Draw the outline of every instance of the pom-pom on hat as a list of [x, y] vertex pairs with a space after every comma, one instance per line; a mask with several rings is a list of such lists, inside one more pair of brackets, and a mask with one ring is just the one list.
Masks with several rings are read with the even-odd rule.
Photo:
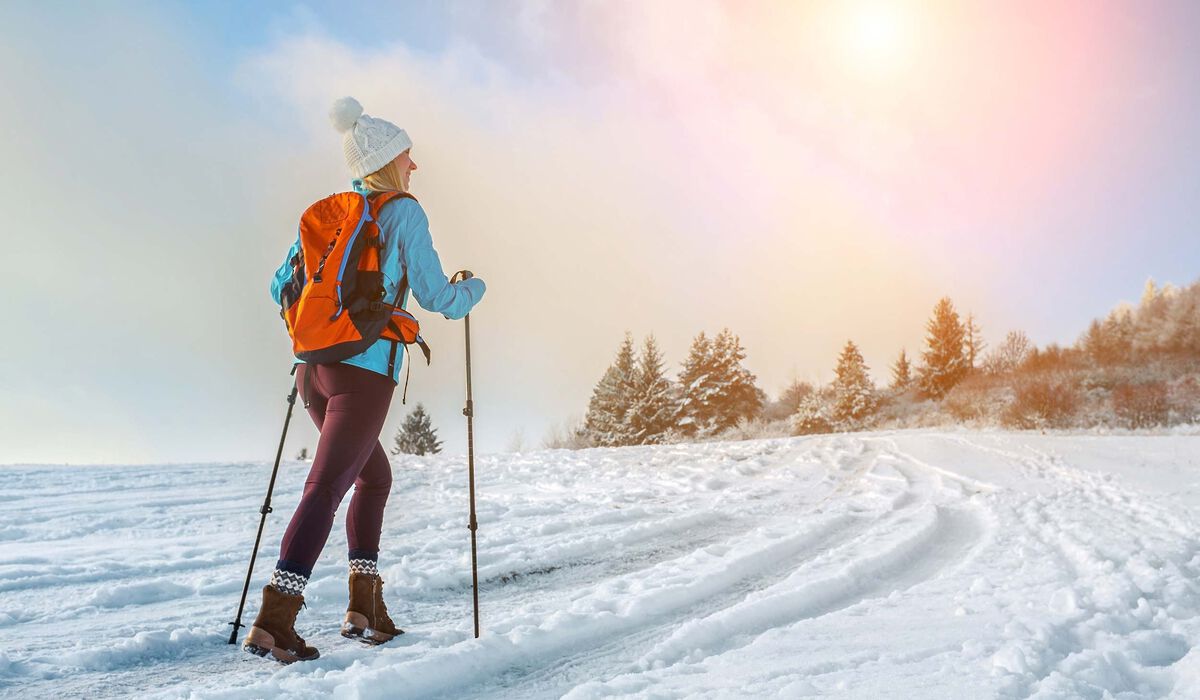
[[352, 97], [344, 97], [334, 102], [329, 114], [331, 121], [336, 129], [343, 134], [343, 146], [348, 167], [353, 177], [361, 178], [378, 170], [412, 146], [412, 141], [404, 130], [385, 120], [364, 114], [362, 105]]

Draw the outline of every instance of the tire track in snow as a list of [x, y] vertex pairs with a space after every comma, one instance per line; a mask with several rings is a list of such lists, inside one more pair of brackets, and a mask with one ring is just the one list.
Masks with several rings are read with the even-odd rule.
[[[543, 689], [548, 697], [558, 697], [562, 691], [562, 681], [553, 681], [555, 677], [570, 676], [580, 665], [593, 666], [619, 658], [629, 665], [637, 658], [637, 649], [649, 646], [678, 625], [680, 619], [688, 619], [705, 611], [734, 604], [753, 591], [763, 589], [784, 578], [799, 564], [843, 542], [860, 537], [873, 525], [860, 509], [850, 508], [853, 513], [846, 526], [816, 537], [799, 556], [783, 557], [759, 570], [752, 570], [731, 585], [717, 590], [675, 610], [665, 619], [622, 634], [614, 641], [590, 646], [561, 656], [549, 664], [541, 663], [536, 669], [522, 668], [514, 669], [506, 675], [523, 696], [532, 697], [538, 694], [531, 686], [551, 686]], [[878, 452], [860, 440], [820, 439], [806, 450], [789, 450], [787, 455], [799, 458], [810, 458], [813, 452], [825, 456], [821, 463], [828, 470], [827, 481], [834, 483], [830, 493], [820, 499], [801, 515], [812, 515], [820, 511], [833, 496], [853, 492], [858, 483], [877, 463]], [[735, 562], [726, 568], [736, 571], [744, 568]], [[790, 537], [812, 536], [810, 532]], [[847, 442], [857, 450], [846, 450]], [[728, 545], [717, 545], [718, 549], [725, 549]], [[790, 523], [798, 516], [787, 517]]]
[[[735, 605], [752, 592], [766, 588], [788, 576], [798, 565], [845, 541], [861, 537], [876, 523], [863, 515], [838, 515], [824, 530], [809, 531], [779, 538], [775, 543], [728, 562], [724, 570], [711, 571], [689, 583], [656, 591], [653, 596], [640, 595], [633, 600], [633, 609], [620, 612], [622, 620], [611, 629], [598, 627], [594, 633], [559, 646], [559, 654], [549, 650], [525, 653], [533, 663], [511, 665], [499, 675], [507, 691], [525, 697], [561, 697], [565, 685], [572, 687], [585, 678], [595, 678], [595, 672], [581, 669], [607, 666], [613, 663], [634, 664], [639, 650], [651, 645], [685, 621], [712, 609]], [[729, 546], [723, 543], [707, 548], [717, 553]], [[454, 697], [471, 697], [470, 692], [464, 689]], [[646, 569], [647, 578], [653, 578], [652, 569]]]
[[[680, 661], [693, 663], [707, 656], [742, 646], [759, 634], [845, 609], [869, 599], [886, 597], [897, 592], [902, 593], [965, 561], [983, 535], [984, 525], [979, 516], [971, 510], [927, 505], [911, 517], [914, 526], [878, 551], [856, 556], [834, 566], [835, 571], [822, 573], [799, 571], [809, 582], [777, 592], [761, 591], [740, 603], [686, 623], [638, 661], [642, 669], [657, 668]], [[881, 527], [908, 524], [884, 521], [872, 533]], [[875, 545], [885, 537], [870, 537], [871, 546]]]
[[[634, 673], [653, 667], [660, 667], [687, 654], [689, 662], [707, 655], [697, 647], [717, 647], [731, 635], [749, 635], [779, 626], [779, 618], [794, 612], [795, 622], [844, 609], [864, 600], [912, 588], [965, 559], [981, 538], [985, 525], [975, 513], [967, 509], [934, 507], [927, 503], [937, 487], [932, 479], [896, 465], [896, 477], [884, 476], [876, 482], [904, 484], [900, 494], [890, 496], [873, 490], [857, 495], [889, 503], [876, 519], [862, 524], [857, 532], [817, 543], [807, 557], [793, 557], [785, 563], [786, 573], [764, 572], [739, 586], [675, 612], [670, 620], [604, 646], [582, 650], [530, 673], [510, 672], [506, 689], [523, 697], [557, 697], [580, 681], [596, 677], [584, 669], [622, 665]], [[810, 566], [886, 537], [897, 524], [896, 514], [904, 521], [928, 519], [880, 555], [850, 558], [849, 563], [835, 563], [841, 570], [807, 587], [799, 599], [773, 591], [778, 585], [807, 571]], [[832, 493], [846, 492], [841, 484], [856, 484], [880, 466], [881, 459], [895, 456], [880, 453], [874, 441], [856, 440], [860, 448], [848, 456], [845, 450], [822, 450], [836, 462], [843, 481]], [[926, 510], [915, 513], [905, 511], [924, 499]], [[639, 656], [630, 653], [649, 644], [649, 650]], [[711, 650], [718, 653], [738, 644]], [[697, 636], [710, 640], [696, 644]], [[779, 603], [792, 602], [792, 609]], [[680, 648], [662, 653], [674, 645]]]
[[[909, 458], [891, 443], [892, 449], [876, 456], [871, 474], [880, 482], [901, 480], [905, 488], [890, 501], [891, 516], [882, 518], [865, 536], [832, 549], [816, 560], [805, 563], [775, 587], [756, 591], [741, 602], [682, 625], [638, 661], [640, 669], [658, 668], [680, 661], [689, 663], [748, 644], [759, 634], [842, 610], [870, 599], [903, 592], [967, 560], [984, 535], [987, 525], [975, 507], [931, 505], [938, 494], [942, 470], [903, 464]], [[916, 526], [888, 542], [892, 527], [914, 521]], [[873, 546], [883, 541], [882, 549], [860, 556], [853, 549], [865, 542]], [[886, 467], [898, 476], [876, 473], [878, 467]], [[844, 548], [852, 551], [846, 562], [839, 559]], [[951, 490], [950, 495], [961, 501], [961, 493]], [[791, 579], [810, 579], [801, 583]]]
[[[562, 692], [554, 678], [569, 673], [581, 664], [592, 666], [599, 660], [616, 657], [634, 660], [637, 649], [650, 644], [684, 620], [705, 610], [736, 603], [747, 595], [787, 576], [797, 565], [849, 539], [860, 537], [874, 523], [867, 509], [822, 514], [819, 502], [805, 514], [823, 516], [808, 530], [793, 533], [796, 514], [775, 518], [773, 523], [625, 576], [606, 579], [589, 592], [575, 597], [568, 611], [559, 611], [537, 625], [526, 623], [518, 616], [489, 623], [491, 651], [469, 651], [483, 640], [467, 640], [451, 649], [437, 650], [378, 672], [403, 680], [414, 698], [435, 695], [467, 696], [472, 682], [428, 672], [446, 663], [446, 655], [471, 654], [471, 664], [476, 670], [486, 669], [489, 685], [499, 681], [524, 697], [534, 697], [540, 692], [557, 697]], [[860, 446], [857, 452], [836, 451], [838, 487], [848, 480], [857, 480], [875, 463], [875, 450]], [[793, 510], [785, 498], [777, 503], [779, 511]], [[538, 685], [549, 685], [559, 689], [536, 690]], [[423, 682], [413, 686], [412, 678], [423, 678]], [[740, 551], [730, 554], [733, 545], [740, 545]]]

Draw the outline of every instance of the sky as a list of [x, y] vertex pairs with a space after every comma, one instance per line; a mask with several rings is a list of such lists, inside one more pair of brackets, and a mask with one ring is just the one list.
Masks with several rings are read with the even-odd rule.
[[[695, 333], [729, 328], [739, 335], [761, 387], [774, 397], [790, 380], [828, 381], [842, 344], [854, 339], [881, 383], [900, 349], [920, 353], [925, 320], [942, 295], [975, 316], [993, 346], [1010, 330], [1023, 329], [1036, 343], [1068, 343], [1120, 301], [1137, 299], [1146, 278], [1183, 285], [1197, 280], [1200, 196], [1200, 62], [1193, 60], [1200, 5], [1186, 2], [691, 2], [658, 2], [238, 3], [7, 3], [0, 6], [0, 159], [0, 202], [8, 213], [3, 236], [10, 263], [0, 281], [6, 331], [0, 370], [0, 462], [99, 463], [188, 462], [273, 459], [291, 385], [290, 344], [267, 289], [307, 204], [349, 185], [338, 136], [326, 117], [331, 101], [346, 94], [409, 132], [419, 169], [412, 178], [447, 272], [468, 267], [489, 284], [486, 297], [471, 315], [476, 449], [485, 453], [537, 447], [549, 431], [582, 419], [591, 392], [628, 330], [638, 342], [653, 333], [675, 374]], [[463, 324], [417, 310], [435, 363], [413, 367], [406, 405], [395, 400], [383, 436], [386, 444], [413, 403], [424, 402], [449, 452], [465, 452]], [[316, 443], [316, 429], [298, 412], [288, 438], [287, 456]]]

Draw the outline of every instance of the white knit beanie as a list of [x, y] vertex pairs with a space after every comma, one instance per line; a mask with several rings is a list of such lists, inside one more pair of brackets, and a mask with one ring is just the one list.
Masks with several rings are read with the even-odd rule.
[[385, 120], [364, 114], [362, 105], [352, 97], [344, 97], [334, 102], [329, 114], [334, 127], [343, 134], [343, 142], [346, 161], [353, 178], [362, 178], [380, 169], [412, 146], [412, 141], [404, 130]]

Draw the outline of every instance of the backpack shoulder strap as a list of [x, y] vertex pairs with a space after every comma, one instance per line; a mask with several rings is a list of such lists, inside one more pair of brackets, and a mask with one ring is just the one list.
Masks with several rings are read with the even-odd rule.
[[384, 206], [389, 202], [398, 198], [408, 198], [417, 201], [413, 195], [405, 192], [391, 191], [374, 193], [366, 197], [369, 209], [369, 222], [374, 231], [374, 235], [370, 238], [377, 247], [380, 245], [381, 241], [382, 230], [378, 223], [378, 218]]
[[[381, 245], [382, 230], [377, 222], [379, 214], [386, 203], [399, 198], [407, 198], [418, 201], [412, 194], [406, 192], [392, 191], [374, 193], [369, 197], [371, 221], [375, 231], [374, 241], [377, 245]], [[407, 271], [405, 270], [392, 302], [392, 307], [397, 307], [408, 285], [407, 280]]]
[[392, 191], [375, 193], [368, 197], [370, 203], [371, 215], [373, 219], [377, 218], [379, 213], [384, 205], [396, 198], [408, 198], [417, 201], [414, 196], [406, 192]]

